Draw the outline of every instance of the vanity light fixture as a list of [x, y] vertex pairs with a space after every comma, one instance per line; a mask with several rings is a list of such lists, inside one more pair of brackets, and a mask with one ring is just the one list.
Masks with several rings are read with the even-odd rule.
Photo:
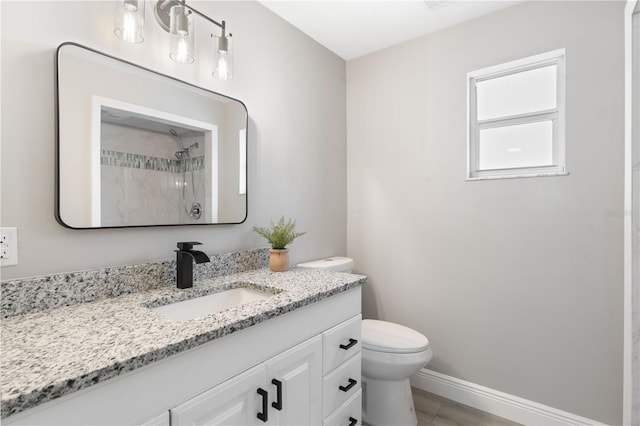
[[114, 32], [117, 37], [129, 43], [142, 43], [144, 39], [143, 34], [143, 30], [145, 14], [145, 4], [144, 0], [125, 0], [116, 3], [115, 24]]
[[[215, 68], [212, 74], [215, 78], [222, 80], [232, 79], [232, 35], [226, 33], [225, 21], [218, 22], [186, 4], [186, 0], [160, 0], [155, 3], [154, 12], [156, 20], [161, 27], [170, 34], [170, 49], [169, 56], [172, 61], [179, 63], [193, 63], [195, 59], [194, 52], [194, 21], [193, 16], [197, 15], [221, 29], [220, 36], [212, 34], [214, 53]], [[142, 27], [144, 23], [144, 0], [120, 0], [116, 17], [116, 25], [115, 34], [124, 41], [135, 43], [143, 42]]]

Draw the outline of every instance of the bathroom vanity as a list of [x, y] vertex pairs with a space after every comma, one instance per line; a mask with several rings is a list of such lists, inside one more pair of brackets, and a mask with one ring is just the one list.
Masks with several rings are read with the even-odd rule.
[[[198, 281], [187, 291], [166, 287], [48, 310], [9, 317], [2, 322], [2, 406], [3, 424], [74, 424], [163, 425], [202, 424], [298, 424], [354, 425], [361, 422], [360, 356], [361, 286], [366, 278], [358, 275], [312, 270], [294, 269], [284, 273], [273, 273], [265, 268]], [[179, 321], [153, 311], [155, 307], [241, 286], [272, 292], [269, 297], [221, 310], [199, 318]]]

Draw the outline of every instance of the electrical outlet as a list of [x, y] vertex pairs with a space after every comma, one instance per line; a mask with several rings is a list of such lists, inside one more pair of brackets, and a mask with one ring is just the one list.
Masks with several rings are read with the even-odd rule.
[[18, 247], [17, 228], [13, 227], [4, 227], [0, 229], [0, 265], [1, 267], [13, 265], [18, 265]]

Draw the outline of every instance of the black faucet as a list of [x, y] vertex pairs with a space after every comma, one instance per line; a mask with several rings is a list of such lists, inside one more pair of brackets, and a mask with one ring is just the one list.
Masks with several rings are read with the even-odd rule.
[[207, 262], [211, 262], [209, 258], [204, 252], [192, 250], [193, 245], [200, 245], [203, 243], [197, 242], [178, 242], [177, 246], [179, 250], [175, 250], [177, 254], [177, 269], [176, 274], [177, 288], [184, 289], [193, 287], [193, 261], [198, 264]]

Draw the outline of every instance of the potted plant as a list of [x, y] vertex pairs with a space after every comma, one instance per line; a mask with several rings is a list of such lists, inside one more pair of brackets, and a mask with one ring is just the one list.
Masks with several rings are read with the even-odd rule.
[[288, 250], [286, 246], [292, 242], [296, 238], [305, 234], [305, 232], [295, 233], [295, 221], [289, 219], [285, 220], [284, 215], [276, 222], [271, 221], [271, 227], [253, 227], [254, 231], [268, 240], [271, 245], [269, 263], [270, 269], [275, 272], [287, 271], [289, 269]]

